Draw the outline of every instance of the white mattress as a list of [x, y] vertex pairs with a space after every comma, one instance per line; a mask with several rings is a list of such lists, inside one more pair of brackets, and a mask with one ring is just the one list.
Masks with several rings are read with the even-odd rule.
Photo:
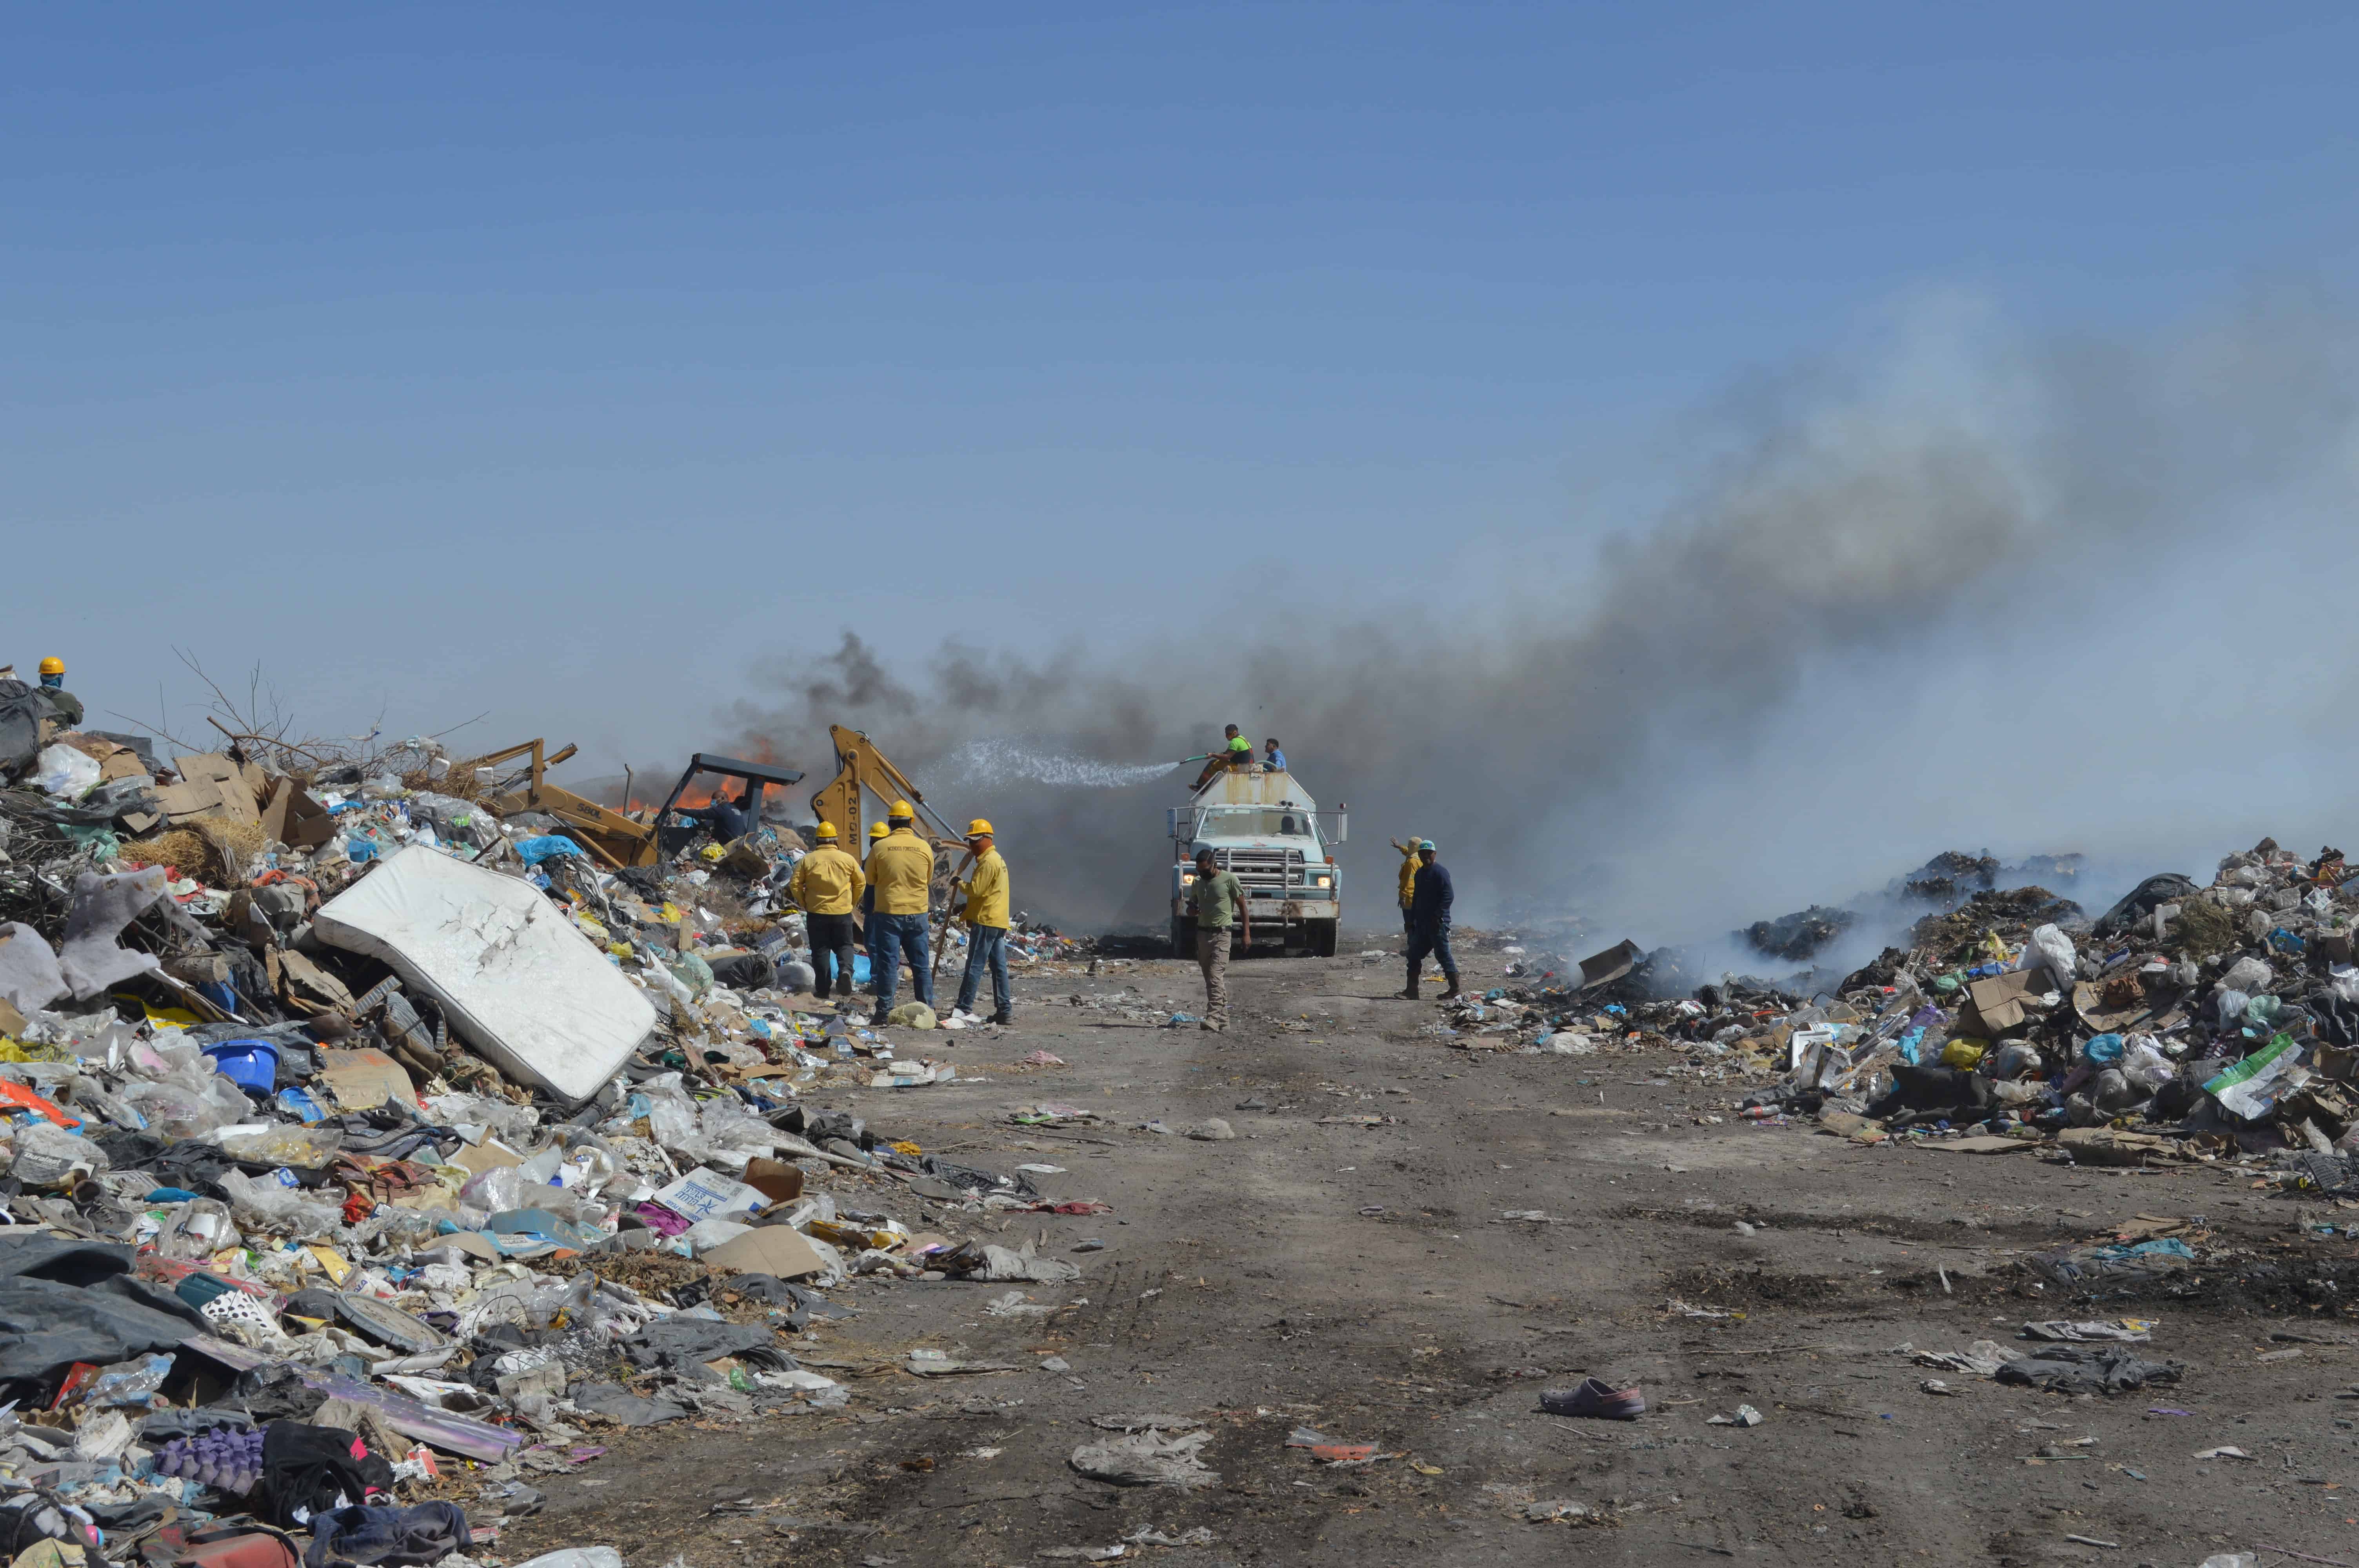
[[534, 884], [461, 861], [437, 849], [414, 845], [397, 853], [318, 912], [313, 929], [330, 946], [377, 957], [442, 1009], [455, 1033], [513, 1081], [543, 1087], [572, 1106], [593, 1095], [652, 1033], [658, 1021], [652, 1003]]

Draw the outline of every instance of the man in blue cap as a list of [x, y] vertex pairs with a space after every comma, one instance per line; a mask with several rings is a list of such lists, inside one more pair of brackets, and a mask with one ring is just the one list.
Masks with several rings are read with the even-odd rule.
[[1447, 1000], [1461, 995], [1458, 972], [1449, 941], [1454, 891], [1449, 872], [1438, 863], [1436, 848], [1430, 839], [1420, 839], [1417, 846], [1419, 865], [1408, 917], [1408, 977], [1404, 998], [1418, 1000], [1421, 965], [1430, 953], [1438, 959], [1448, 984], [1439, 1000]]

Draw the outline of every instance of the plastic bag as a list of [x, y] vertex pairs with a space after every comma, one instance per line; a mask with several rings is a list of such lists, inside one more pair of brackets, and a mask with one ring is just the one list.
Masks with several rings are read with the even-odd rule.
[[32, 781], [47, 794], [71, 800], [79, 798], [101, 782], [102, 766], [97, 761], [72, 747], [62, 744], [53, 744], [40, 751]]
[[708, 1144], [714, 1150], [732, 1150], [750, 1153], [766, 1153], [778, 1147], [779, 1132], [733, 1097], [723, 1097], [704, 1103], [700, 1125]]
[[35, 1119], [19, 1126], [15, 1132], [15, 1154], [9, 1171], [27, 1187], [46, 1189], [63, 1185], [77, 1171], [94, 1174], [109, 1170], [112, 1164], [105, 1152], [91, 1141], [62, 1130], [47, 1121]]
[[2336, 995], [2344, 1001], [2359, 1003], [2359, 966], [2342, 966], [2330, 970], [2330, 985]]
[[2131, 1083], [2147, 1095], [2154, 1093], [2177, 1074], [2175, 1065], [2159, 1050], [2152, 1037], [2141, 1034], [2129, 1037], [2120, 1067]]
[[2108, 1033], [2093, 1037], [2082, 1047], [2082, 1058], [2084, 1063], [2100, 1068], [2114, 1065], [2120, 1062], [2125, 1049], [2124, 1038], [2120, 1034]]
[[1981, 1062], [1987, 1048], [1984, 1042], [1969, 1038], [1958, 1038], [1948, 1042], [1941, 1054], [1940, 1062], [1942, 1066], [1957, 1069], [1971, 1069]]
[[2251, 995], [2266, 991], [2275, 979], [2275, 972], [2269, 964], [2257, 957], [2246, 957], [2239, 959], [2223, 974], [2218, 983], [2221, 989], [2239, 990]]
[[2059, 988], [2068, 986], [2075, 976], [2076, 956], [2073, 944], [2056, 925], [2049, 924], [2036, 928], [2030, 935], [2024, 950], [2016, 962], [2017, 970], [2027, 970], [2042, 967], [2048, 968]]
[[520, 1207], [525, 1186], [516, 1167], [501, 1167], [477, 1174], [462, 1187], [461, 1202], [468, 1207], [498, 1213]]
[[2096, 1075], [2086, 1092], [2093, 1105], [2100, 1110], [2109, 1113], [2117, 1113], [2143, 1101], [2149, 1096], [2134, 1086], [2125, 1074], [2117, 1068], [2109, 1067]]
[[699, 955], [692, 953], [682, 953], [669, 965], [670, 974], [690, 991], [691, 998], [700, 997], [713, 989], [716, 980], [710, 964]]
[[2217, 1022], [2223, 1027], [2240, 1020], [2252, 1000], [2245, 991], [2231, 989], [2216, 992], [2213, 1000]]
[[175, 1361], [171, 1355], [151, 1354], [99, 1368], [99, 1375], [84, 1392], [83, 1402], [88, 1407], [121, 1407], [150, 1408], [172, 1369]]
[[154, 1243], [159, 1256], [177, 1261], [201, 1261], [222, 1250], [239, 1246], [243, 1239], [227, 1206], [217, 1200], [202, 1197], [174, 1206]]
[[306, 1197], [299, 1190], [284, 1186], [271, 1177], [250, 1177], [236, 1170], [223, 1173], [219, 1184], [230, 1195], [232, 1214], [242, 1227], [271, 1235], [317, 1240], [332, 1235], [342, 1221], [342, 1206]]
[[342, 1130], [325, 1127], [305, 1127], [280, 1124], [259, 1131], [224, 1135], [220, 1141], [223, 1152], [239, 1160], [273, 1165], [313, 1169], [330, 1164], [342, 1146]]
[[444, 1126], [483, 1126], [496, 1137], [520, 1150], [527, 1146], [539, 1127], [540, 1116], [529, 1104], [518, 1105], [497, 1098], [455, 1093], [427, 1097], [422, 1103], [436, 1123]]
[[1991, 1075], [2000, 1081], [2012, 1080], [2040, 1073], [2045, 1064], [2038, 1049], [2026, 1042], [2017, 1041], [2001, 1044], [1991, 1060]]
[[119, 1098], [144, 1119], [149, 1130], [171, 1141], [201, 1137], [223, 1125], [223, 1119], [204, 1095], [194, 1092], [176, 1081], [133, 1082], [127, 1086]]

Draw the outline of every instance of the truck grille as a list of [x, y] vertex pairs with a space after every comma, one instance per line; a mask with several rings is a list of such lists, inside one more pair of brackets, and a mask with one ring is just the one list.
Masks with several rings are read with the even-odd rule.
[[1303, 852], [1290, 849], [1234, 849], [1216, 851], [1216, 862], [1234, 873], [1245, 886], [1250, 890], [1300, 888], [1305, 884]]

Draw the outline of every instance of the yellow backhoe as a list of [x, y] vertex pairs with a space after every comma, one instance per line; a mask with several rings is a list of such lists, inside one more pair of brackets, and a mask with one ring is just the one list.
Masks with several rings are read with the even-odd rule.
[[[679, 850], [694, 837], [695, 827], [670, 825], [666, 821], [688, 784], [701, 773], [712, 773], [753, 786], [756, 796], [769, 785], [791, 786], [805, 776], [798, 771], [709, 753], [696, 752], [661, 806], [642, 819], [606, 807], [546, 781], [546, 771], [573, 757], [579, 748], [571, 744], [550, 754], [540, 738], [456, 764], [498, 789], [484, 802], [490, 810], [503, 816], [523, 811], [538, 811], [554, 818], [609, 870], [651, 866]], [[523, 759], [523, 766], [502, 768]]]
[[947, 909], [959, 870], [967, 853], [961, 829], [946, 820], [927, 803], [922, 793], [876, 747], [864, 733], [832, 724], [829, 733], [839, 766], [835, 777], [810, 798], [816, 818], [837, 824], [842, 846], [850, 852], [865, 858], [867, 823], [882, 819], [893, 800], [907, 799], [918, 812], [912, 829], [933, 847], [935, 859], [929, 901], [933, 911]]

